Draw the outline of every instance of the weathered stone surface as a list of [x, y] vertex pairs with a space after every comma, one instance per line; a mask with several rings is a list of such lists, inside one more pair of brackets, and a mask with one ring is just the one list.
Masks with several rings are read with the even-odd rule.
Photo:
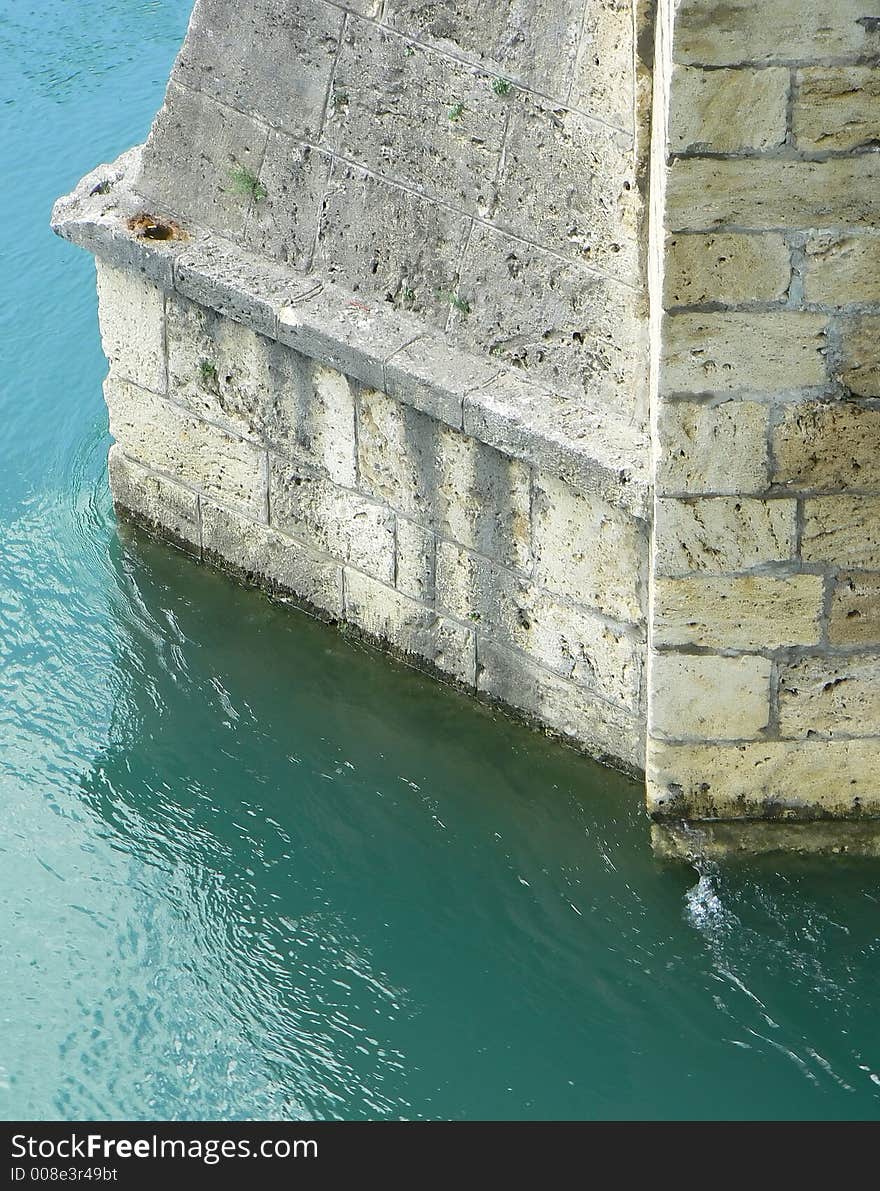
[[742, 229], [819, 228], [833, 226], [874, 227], [880, 219], [880, 155], [870, 153], [847, 157], [837, 157], [822, 161], [799, 161], [761, 157], [721, 159], [685, 158], [676, 160], [670, 169], [667, 193], [667, 226], [674, 232], [688, 229], [709, 231], [726, 224]]
[[853, 655], [846, 658], [806, 658], [785, 666], [780, 673], [779, 688], [779, 720], [780, 734], [785, 737], [803, 738], [816, 734], [831, 736], [880, 736], [880, 658], [876, 655]]
[[748, 149], [765, 150], [780, 146], [786, 137], [786, 115], [789, 86], [789, 72], [786, 68], [721, 70], [705, 70], [684, 66], [674, 68], [671, 84], [668, 149], [673, 152], [730, 152]]
[[880, 397], [880, 314], [847, 321], [841, 324], [841, 341], [842, 359], [839, 379], [854, 395], [861, 397]]
[[649, 730], [653, 735], [674, 739], [729, 740], [755, 738], [769, 722], [771, 661], [759, 656], [725, 657], [714, 655], [684, 655], [673, 653], [653, 654], [649, 664], [650, 704], [651, 712]]
[[880, 70], [875, 67], [818, 67], [802, 69], [797, 73], [797, 98], [793, 111], [793, 129], [798, 146], [803, 150], [848, 150], [880, 141]]
[[682, 576], [695, 572], [717, 575], [743, 571], [794, 558], [796, 538], [796, 501], [783, 499], [767, 501], [738, 496], [705, 498], [693, 500], [659, 499], [656, 505], [654, 564], [657, 575]]
[[613, 618], [634, 623], [643, 621], [646, 598], [648, 549], [646, 526], [628, 514], [590, 495], [579, 492], [549, 474], [543, 473], [536, 477], [533, 509], [535, 556], [535, 583], [579, 603], [594, 607]]
[[664, 319], [662, 384], [667, 393], [690, 393], [746, 391], [776, 391], [823, 384], [826, 378], [824, 355], [826, 316], [792, 311], [737, 313], [670, 314]]
[[250, 0], [246, 5], [237, 0], [201, 0], [193, 15], [188, 34], [174, 67], [173, 78], [302, 139], [313, 139], [319, 134], [329, 80], [342, 26], [342, 11], [316, 0]]
[[282, 531], [389, 584], [394, 584], [395, 566], [395, 538], [394, 515], [387, 507], [367, 499], [358, 493], [339, 487], [324, 477], [297, 466], [289, 460], [272, 454], [269, 460], [269, 503], [271, 524]]
[[128, 456], [173, 479], [235, 508], [257, 521], [265, 520], [266, 477], [265, 452], [187, 413], [169, 402], [131, 384], [111, 377], [105, 383], [104, 390], [110, 414], [110, 431]]
[[113, 373], [159, 393], [166, 391], [166, 373], [164, 347], [165, 323], [165, 293], [158, 285], [139, 274], [117, 268], [103, 262], [98, 258], [97, 263], [98, 309], [103, 350]]
[[436, 583], [438, 603], [458, 619], [473, 622], [480, 633], [494, 638], [497, 643], [522, 650], [546, 667], [579, 684], [590, 688], [610, 701], [633, 710], [638, 708], [644, 647], [633, 633], [617, 629], [586, 609], [557, 598], [507, 571], [448, 542], [438, 542]]
[[329, 183], [331, 158], [314, 147], [303, 145], [282, 133], [271, 131], [268, 138], [259, 178], [261, 188], [260, 197], [251, 204], [242, 240], [257, 253], [300, 270], [308, 269], [311, 264], [322, 201]]
[[433, 532], [402, 516], [396, 516], [396, 564], [395, 587], [404, 594], [432, 606], [434, 599], [434, 588], [436, 549], [436, 540]]
[[595, 693], [548, 670], [513, 650], [506, 649], [486, 638], [477, 636], [477, 689], [479, 693], [520, 710], [543, 726], [583, 747], [593, 755], [638, 770], [644, 766], [644, 739], [639, 717], [598, 697]]
[[851, 303], [880, 303], [880, 236], [867, 234], [859, 235], [844, 233], [817, 233], [808, 237], [806, 247], [806, 273], [804, 285], [805, 301], [841, 306]]
[[119, 444], [114, 444], [109, 452], [108, 464], [110, 484], [115, 506], [131, 514], [150, 529], [157, 532], [198, 556], [201, 550], [199, 506], [199, 499], [196, 493], [181, 487], [141, 466], [125, 456]]
[[360, 485], [370, 495], [444, 536], [497, 560], [522, 569], [530, 564], [530, 473], [526, 467], [470, 437], [440, 425], [434, 420], [375, 391], [364, 391], [359, 399], [358, 450]]
[[805, 500], [804, 505], [804, 523], [801, 551], [804, 560], [810, 562], [828, 562], [837, 567], [880, 571], [880, 496], [829, 495]]
[[583, 27], [568, 102], [574, 107], [601, 118], [611, 124], [628, 130], [632, 128], [635, 91], [633, 52], [633, 10], [631, 0], [591, 0], [584, 8]]
[[666, 245], [664, 280], [664, 300], [666, 307], [721, 303], [732, 305], [743, 302], [780, 300], [786, 296], [791, 276], [790, 252], [782, 236], [777, 234], [753, 235], [719, 234], [709, 235], [695, 234], [670, 237]]
[[832, 597], [829, 624], [829, 640], [832, 645], [880, 644], [880, 575], [841, 574], [835, 586]]
[[731, 577], [656, 578], [654, 592], [654, 639], [657, 645], [694, 645], [717, 649], [763, 650], [786, 646], [817, 644], [820, 638], [820, 619], [823, 603], [823, 581], [821, 575], [792, 574], [787, 576], [752, 575]]
[[291, 595], [311, 608], [338, 620], [342, 615], [342, 568], [337, 562], [278, 532], [203, 499], [201, 506], [204, 556], [224, 569], [230, 569], [245, 579], [282, 595]]
[[386, 360], [384, 389], [387, 394], [456, 428], [461, 428], [463, 400], [468, 392], [485, 384], [498, 375], [499, 367], [491, 362], [451, 349], [441, 337], [422, 335]]
[[773, 436], [773, 451], [776, 462], [774, 477], [776, 482], [794, 488], [832, 490], [850, 487], [860, 489], [880, 489], [880, 410], [867, 407], [856, 401], [810, 402], [787, 406]]
[[658, 427], [660, 447], [656, 481], [658, 493], [691, 493], [746, 494], [765, 491], [768, 481], [768, 465], [766, 440], [767, 408], [757, 403], [733, 400], [719, 405], [678, 402], [664, 405], [660, 408]]
[[475, 669], [474, 635], [472, 630], [448, 618], [355, 570], [345, 568], [345, 617], [368, 636], [380, 643], [389, 645], [402, 654], [423, 660], [432, 668], [469, 687], [474, 687]]

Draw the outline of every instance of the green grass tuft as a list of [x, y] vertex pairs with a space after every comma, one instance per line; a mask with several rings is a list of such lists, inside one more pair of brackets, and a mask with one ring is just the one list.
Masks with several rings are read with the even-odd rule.
[[268, 193], [256, 174], [245, 165], [237, 164], [229, 172], [233, 193], [249, 198], [256, 203], [266, 198]]

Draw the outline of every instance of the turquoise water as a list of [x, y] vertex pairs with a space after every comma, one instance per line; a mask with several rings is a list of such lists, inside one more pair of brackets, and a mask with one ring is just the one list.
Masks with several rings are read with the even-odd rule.
[[0, 0], [3, 154], [0, 421], [0, 1118], [876, 1118], [880, 1093], [878, 906], [880, 866], [872, 862], [772, 860], [702, 873], [653, 861], [638, 787], [162, 547], [116, 528], [106, 489], [107, 438], [91, 259], [48, 233], [50, 203], [85, 171], [144, 137], [185, 26], [189, 0]]

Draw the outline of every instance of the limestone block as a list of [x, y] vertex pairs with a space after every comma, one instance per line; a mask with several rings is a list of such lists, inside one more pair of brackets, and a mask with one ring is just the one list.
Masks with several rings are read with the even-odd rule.
[[781, 235], [768, 233], [762, 235], [712, 234], [677, 235], [667, 240], [664, 268], [664, 300], [666, 307], [721, 303], [732, 305], [744, 302], [781, 300], [787, 295], [791, 275], [790, 252]]
[[143, 153], [143, 171], [136, 185], [147, 199], [179, 218], [187, 225], [203, 225], [225, 236], [240, 236], [253, 199], [246, 193], [240, 193], [236, 184], [236, 171], [245, 171], [254, 176], [259, 174], [266, 142], [266, 130], [255, 124], [249, 117], [172, 82], [168, 86], [164, 104], [155, 120]]
[[316, 250], [315, 268], [335, 283], [361, 296], [403, 308], [442, 328], [446, 324], [452, 300], [458, 295], [457, 278], [458, 263], [469, 225], [468, 217], [375, 177], [358, 168], [336, 162], [332, 172], [330, 189], [324, 201]]
[[688, 393], [748, 391], [776, 391], [823, 384], [826, 378], [824, 354], [827, 316], [791, 311], [753, 313], [670, 314], [664, 319], [662, 385], [667, 393]]
[[773, 453], [776, 461], [774, 481], [793, 488], [832, 490], [851, 487], [880, 491], [880, 410], [867, 408], [857, 401], [807, 402], [785, 407], [782, 419], [773, 434]]
[[678, 65], [672, 72], [669, 120], [669, 151], [674, 152], [730, 152], [748, 149], [767, 150], [780, 146], [785, 141], [789, 78], [787, 68], [719, 70], [710, 71]]
[[880, 303], [880, 236], [843, 233], [817, 233], [808, 237], [806, 247], [806, 270], [804, 293], [806, 301], [841, 306], [851, 303]]
[[462, 427], [462, 408], [465, 394], [489, 382], [500, 372], [496, 364], [455, 350], [447, 345], [443, 338], [431, 335], [422, 335], [386, 359], [384, 389], [387, 394], [455, 428]]
[[594, 496], [577, 491], [563, 481], [543, 472], [536, 477], [533, 509], [535, 562], [534, 581], [550, 591], [594, 608], [617, 620], [640, 623], [644, 620], [648, 550], [646, 526], [631, 516]]
[[816, 67], [799, 70], [797, 76], [797, 97], [793, 111], [793, 130], [800, 150], [848, 150], [880, 141], [880, 71], [875, 67], [851, 66], [847, 67]]
[[657, 471], [657, 488], [659, 493], [679, 492], [685, 493], [747, 494], [765, 491], [768, 483], [768, 466], [766, 441], [767, 407], [754, 402], [728, 401], [718, 405], [678, 402], [661, 405], [658, 421], [660, 452]]
[[642, 725], [638, 716], [604, 700], [591, 691], [548, 670], [515, 651], [507, 649], [484, 637], [477, 636], [477, 689], [480, 694], [519, 710], [542, 727], [562, 736], [585, 749], [590, 754], [636, 771], [644, 767], [644, 739]]
[[598, 117], [617, 127], [631, 129], [635, 94], [633, 62], [633, 13], [631, 0], [593, 0], [584, 7], [583, 27], [568, 101], [573, 107]]
[[244, 243], [262, 255], [297, 269], [307, 269], [311, 263], [321, 206], [329, 181], [331, 158], [317, 149], [297, 142], [280, 132], [273, 131], [269, 134], [259, 179], [265, 194], [251, 205], [243, 236]]
[[298, 461], [324, 470], [334, 482], [353, 487], [356, 473], [355, 454], [354, 398], [348, 378], [203, 306], [175, 296], [168, 308], [168, 360], [170, 397], [194, 413], [244, 437], [252, 437]]
[[656, 653], [649, 662], [650, 710], [649, 732], [656, 736], [674, 739], [732, 740], [754, 738], [767, 727], [770, 713], [771, 660], [758, 656], [724, 657], [713, 655], [683, 655], [675, 653]]
[[688, 229], [709, 231], [727, 224], [741, 229], [818, 228], [833, 226], [874, 227], [880, 219], [880, 155], [870, 153], [821, 161], [786, 160], [764, 157], [715, 159], [685, 158], [676, 160], [670, 168], [667, 190], [667, 226], [673, 233]]
[[804, 524], [801, 549], [803, 560], [810, 562], [829, 562], [838, 568], [876, 570], [880, 571], [880, 497], [866, 496], [832, 495], [809, 499], [804, 502]]
[[313, 0], [227, 0], [200, 0], [193, 14], [186, 39], [174, 67], [172, 78], [304, 140], [314, 140], [320, 132], [324, 104], [343, 19], [341, 10]]
[[342, 568], [337, 562], [280, 533], [203, 499], [202, 504], [203, 543], [205, 558], [253, 583], [281, 595], [294, 597], [313, 610], [323, 613], [334, 620], [342, 618]]
[[406, 655], [423, 660], [432, 668], [451, 677], [463, 685], [473, 688], [475, 663], [473, 630], [438, 614], [432, 609], [398, 592], [355, 570], [345, 568], [345, 617], [369, 637]]
[[110, 484], [115, 506], [132, 515], [149, 529], [173, 541], [189, 552], [200, 555], [200, 540], [199, 498], [196, 493], [181, 487], [141, 466], [125, 456], [119, 443], [110, 448], [108, 463]]
[[110, 414], [110, 431], [127, 456], [168, 477], [236, 509], [257, 520], [265, 520], [266, 479], [265, 470], [265, 453], [253, 445], [232, 436], [145, 390], [111, 376], [105, 383], [104, 390]]
[[795, 554], [797, 501], [784, 499], [761, 500], [737, 496], [688, 500], [659, 498], [656, 505], [654, 552], [654, 565], [657, 575], [682, 576], [692, 573], [723, 574], [748, 570], [791, 559]]
[[423, 603], [434, 604], [436, 540], [433, 532], [402, 516], [396, 516], [396, 588], [404, 594]]
[[814, 818], [823, 811], [836, 816], [880, 812], [880, 789], [877, 782], [877, 740], [868, 739], [847, 741], [769, 741], [724, 745], [648, 743], [648, 810], [655, 814], [728, 819], [746, 817]]
[[841, 323], [841, 348], [842, 358], [839, 379], [854, 395], [861, 397], [880, 397], [880, 315], [874, 315]]
[[752, 575], [729, 577], [700, 576], [684, 578], [657, 577], [654, 592], [654, 639], [657, 645], [693, 645], [716, 649], [760, 650], [787, 646], [817, 644], [820, 638], [820, 619], [823, 603], [823, 581], [821, 575], [792, 574], [787, 576]]
[[831, 736], [880, 736], [880, 656], [855, 654], [844, 658], [804, 658], [782, 668], [779, 681], [779, 723], [781, 736], [803, 738], [816, 733]]
[[103, 349], [112, 373], [159, 393], [166, 391], [166, 374], [164, 348], [165, 322], [165, 293], [158, 285], [139, 274], [119, 269], [103, 262], [97, 258], [98, 311]]
[[640, 202], [635, 182], [635, 159], [632, 135], [609, 128], [551, 101], [519, 92], [511, 105], [509, 126], [497, 186], [497, 203], [492, 209], [492, 221], [508, 232], [544, 246], [617, 279], [639, 284], [639, 247], [638, 242]]
[[518, 368], [521, 374], [553, 389], [577, 393], [629, 415], [635, 411], [646, 350], [646, 324], [639, 317], [639, 300], [634, 290], [562, 260], [556, 255], [487, 227], [476, 226], [470, 241], [459, 289], [469, 306], [469, 313], [455, 310], [451, 329], [454, 339], [466, 348], [487, 350], [496, 361]]
[[749, 62], [758, 64], [801, 59], [811, 60], [876, 53], [879, 47], [877, 26], [869, 18], [875, 14], [870, 0], [834, 0], [830, 7], [827, 0], [765, 0], [760, 5], [751, 0], [684, 0], [677, 13], [675, 40], [676, 59], [681, 62], [721, 65]]
[[508, 103], [491, 89], [492, 77], [451, 57], [412, 43], [369, 22], [350, 17], [344, 30], [322, 142], [341, 156], [473, 215], [487, 207], [501, 151]]
[[376, 391], [364, 391], [359, 398], [358, 451], [360, 485], [370, 496], [443, 535], [501, 562], [523, 569], [530, 564], [530, 472], [526, 466]]
[[291, 460], [272, 454], [269, 461], [269, 497], [270, 521], [273, 526], [324, 553], [351, 564], [386, 583], [393, 584], [395, 572], [395, 540], [394, 515], [387, 507], [366, 499], [358, 493], [339, 487], [324, 477], [295, 465]]
[[633, 632], [616, 628], [594, 613], [540, 590], [531, 583], [448, 542], [439, 541], [437, 555], [437, 603], [460, 620], [473, 622], [481, 634], [494, 639], [497, 644], [522, 650], [545, 667], [615, 703], [634, 711], [638, 709], [644, 647]]
[[833, 592], [829, 620], [829, 640], [832, 645], [880, 644], [880, 575], [844, 574], [840, 575]]

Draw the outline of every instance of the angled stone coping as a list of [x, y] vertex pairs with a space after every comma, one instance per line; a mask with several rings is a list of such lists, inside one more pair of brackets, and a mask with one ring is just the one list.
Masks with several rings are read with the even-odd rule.
[[518, 372], [495, 367], [491, 360], [451, 347], [444, 338], [417, 319], [328, 282], [318, 274], [301, 274], [247, 252], [232, 242], [198, 228], [185, 228], [180, 239], [154, 240], [129, 230], [129, 220], [145, 211], [145, 202], [131, 186], [140, 166], [140, 146], [87, 174], [72, 193], [56, 201], [51, 224], [55, 233], [121, 268], [140, 272], [156, 282], [288, 346], [476, 438], [506, 454], [543, 469], [638, 516], [647, 517], [649, 508], [649, 445], [640, 428], [618, 421], [609, 410], [586, 406], [582, 399], [562, 396], [523, 380]]

